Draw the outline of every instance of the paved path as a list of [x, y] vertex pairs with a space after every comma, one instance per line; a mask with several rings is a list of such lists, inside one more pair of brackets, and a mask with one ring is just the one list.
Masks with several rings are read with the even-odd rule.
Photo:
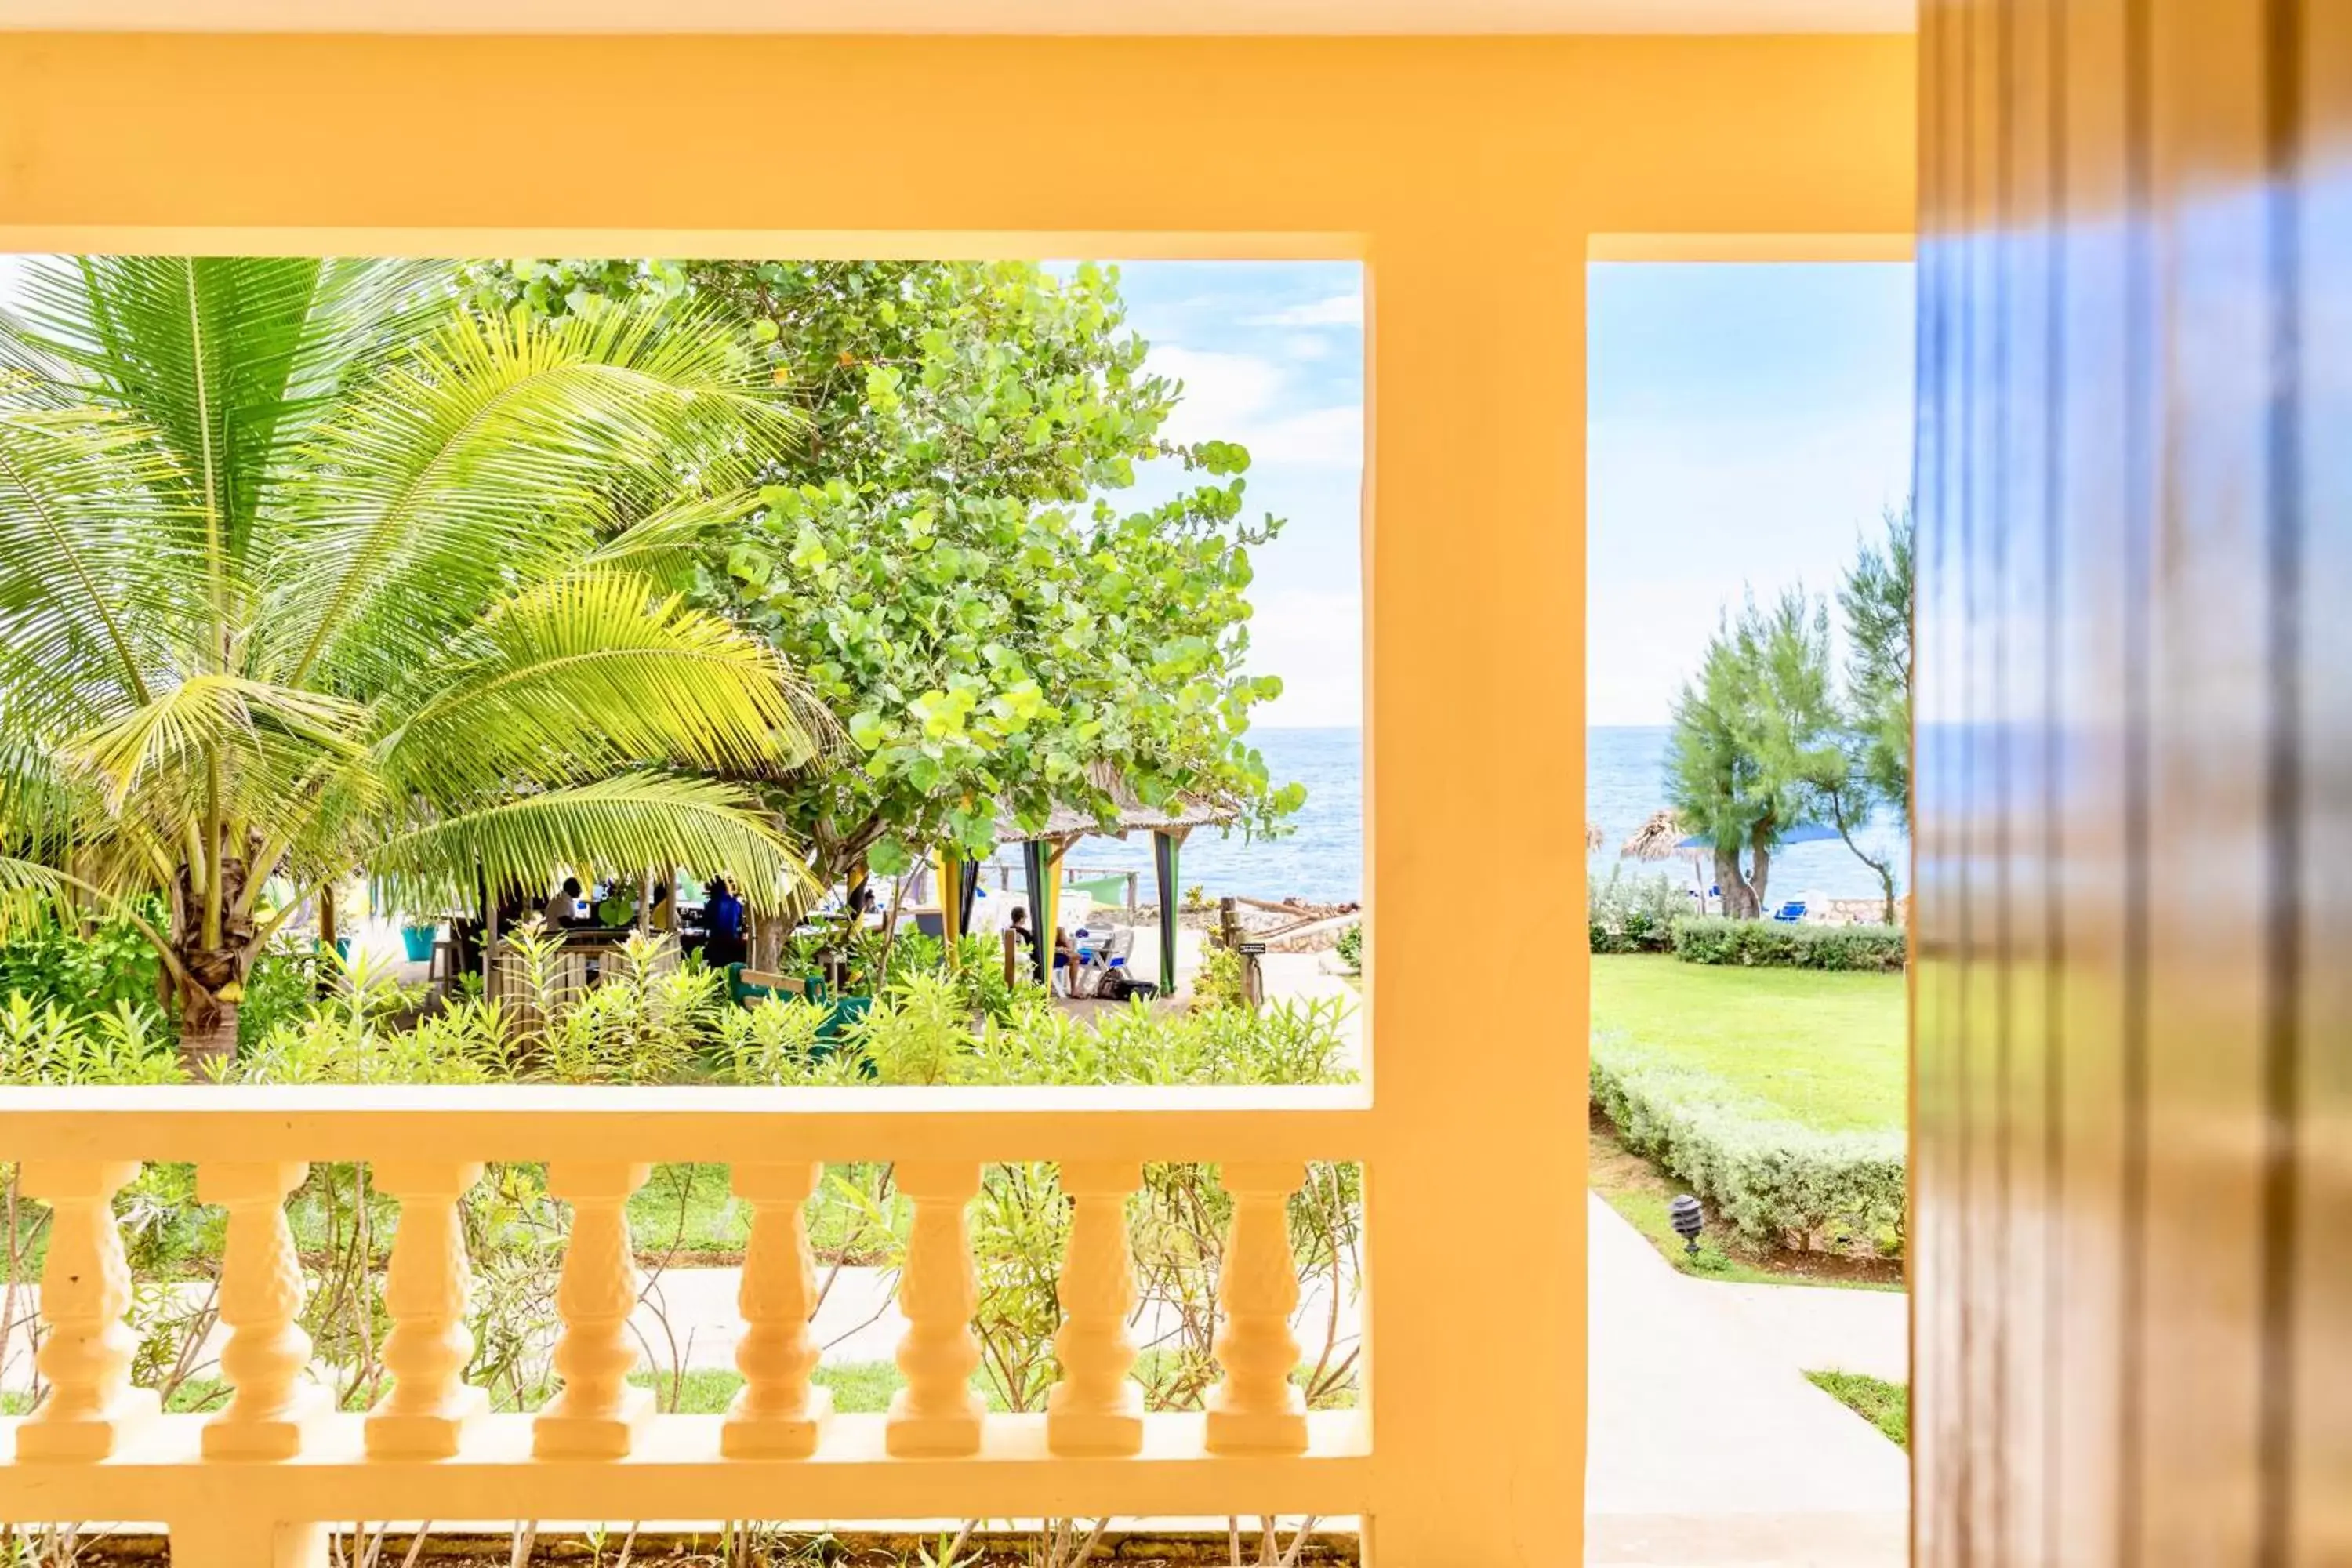
[[1787, 1300], [1759, 1309], [1741, 1289], [1680, 1275], [1597, 1195], [1588, 1194], [1590, 1237], [1589, 1564], [1673, 1564], [1676, 1568], [1759, 1568], [1765, 1564], [1816, 1564], [1822, 1568], [1898, 1568], [1905, 1563], [1909, 1473], [1904, 1453], [1861, 1419], [1803, 1379], [1811, 1338], [1831, 1331], [1780, 1331], [1812, 1307], [1842, 1318], [1852, 1301], [1869, 1299], [1900, 1322], [1902, 1297], [1793, 1287], [1753, 1287]]

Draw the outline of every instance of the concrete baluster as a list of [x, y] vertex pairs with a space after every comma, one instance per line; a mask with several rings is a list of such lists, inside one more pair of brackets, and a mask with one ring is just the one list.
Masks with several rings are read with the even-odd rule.
[[896, 1168], [897, 1184], [914, 1204], [914, 1222], [898, 1296], [909, 1325], [896, 1355], [907, 1385], [893, 1398], [886, 1428], [886, 1448], [897, 1457], [950, 1457], [972, 1454], [980, 1447], [984, 1407], [968, 1383], [980, 1360], [980, 1349], [969, 1324], [978, 1298], [964, 1211], [981, 1183], [979, 1165], [955, 1163], [900, 1163]]
[[221, 1371], [234, 1389], [229, 1403], [202, 1431], [202, 1450], [207, 1458], [291, 1459], [331, 1410], [331, 1395], [308, 1377], [312, 1342], [296, 1322], [306, 1288], [284, 1201], [307, 1176], [307, 1164], [298, 1162], [201, 1163], [197, 1173], [199, 1199], [226, 1207], [228, 1217], [219, 1292], [220, 1320], [231, 1331], [220, 1356]]
[[734, 1358], [745, 1380], [721, 1426], [721, 1453], [737, 1458], [806, 1458], [815, 1450], [832, 1412], [832, 1391], [812, 1386], [810, 1380], [820, 1356], [807, 1323], [818, 1301], [814, 1266], [803, 1212], [820, 1171], [813, 1163], [737, 1165], [732, 1172], [732, 1192], [752, 1205], [752, 1223], [738, 1301], [747, 1329]]
[[22, 1172], [22, 1190], [52, 1209], [49, 1245], [42, 1277], [38, 1312], [45, 1332], [36, 1363], [49, 1387], [40, 1405], [17, 1429], [16, 1456], [25, 1460], [100, 1460], [114, 1455], [157, 1415], [157, 1394], [131, 1386], [128, 1373], [137, 1340], [123, 1320], [131, 1300], [131, 1279], [110, 1200], [140, 1170], [137, 1163], [76, 1162], [26, 1162]]
[[365, 1447], [372, 1458], [436, 1459], [456, 1456], [467, 1425], [488, 1410], [488, 1393], [462, 1382], [475, 1345], [466, 1321], [470, 1298], [470, 1273], [458, 1212], [459, 1197], [482, 1176], [481, 1163], [448, 1161], [379, 1162], [373, 1170], [375, 1185], [400, 1200], [400, 1217], [387, 1274], [383, 1299], [394, 1325], [384, 1342], [382, 1358], [394, 1383], [365, 1420]]
[[626, 1222], [625, 1201], [651, 1174], [648, 1163], [558, 1160], [550, 1165], [549, 1191], [572, 1205], [573, 1220], [558, 1288], [557, 1305], [563, 1325], [552, 1359], [564, 1382], [561, 1391], [534, 1420], [534, 1453], [541, 1458], [620, 1458], [630, 1453], [637, 1431], [654, 1413], [654, 1393], [625, 1382], [638, 1357], [626, 1326], [642, 1290]]
[[1286, 1201], [1303, 1183], [1306, 1169], [1299, 1162], [1226, 1164], [1222, 1170], [1222, 1183], [1234, 1203], [1234, 1214], [1217, 1294], [1223, 1321], [1213, 1347], [1225, 1376], [1207, 1395], [1206, 1447], [1219, 1454], [1297, 1453], [1307, 1446], [1303, 1394], [1290, 1381], [1300, 1352], [1289, 1321], [1300, 1297], [1287, 1227]]
[[1048, 1397], [1046, 1429], [1049, 1451], [1062, 1456], [1127, 1456], [1140, 1451], [1143, 1430], [1140, 1391], [1129, 1376], [1137, 1353], [1127, 1326], [1137, 1295], [1125, 1201], [1140, 1184], [1141, 1169], [1136, 1163], [1065, 1163], [1059, 1184], [1074, 1203], [1071, 1227], [1057, 1290], [1065, 1319], [1054, 1342], [1063, 1374]]

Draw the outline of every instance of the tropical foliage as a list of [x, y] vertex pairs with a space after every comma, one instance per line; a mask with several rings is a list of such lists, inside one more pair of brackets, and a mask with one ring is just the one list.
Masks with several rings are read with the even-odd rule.
[[1909, 510], [1885, 515], [1884, 542], [1863, 543], [1836, 595], [1845, 624], [1846, 662], [1843, 691], [1833, 675], [1828, 608], [1799, 588], [1787, 591], [1767, 610], [1749, 599], [1736, 617], [1727, 615], [1676, 700], [1666, 780], [1678, 823], [1711, 842], [1727, 916], [1753, 920], [1765, 910], [1771, 856], [1793, 829], [1810, 825], [1832, 828], [1881, 881], [1884, 921], [1895, 922], [1895, 860], [1858, 840], [1857, 834], [1882, 807], [1907, 828], [1911, 706], [1912, 523]]
[[1765, 908], [1771, 855], [1789, 831], [1813, 819], [1821, 781], [1842, 772], [1837, 713], [1830, 674], [1827, 614], [1800, 590], [1791, 590], [1767, 611], [1749, 600], [1736, 619], [1727, 616], [1704, 655], [1699, 674], [1677, 696], [1668, 754], [1669, 796], [1683, 823], [1714, 845], [1717, 880], [1727, 915], [1755, 919]]
[[1912, 708], [1913, 514], [1908, 508], [1884, 517], [1884, 542], [1864, 542], [1837, 594], [1846, 632], [1845, 768], [1822, 790], [1824, 813], [1850, 849], [1880, 878], [1885, 922], [1895, 921], [1894, 863], [1885, 853], [1872, 854], [1855, 841], [1854, 827], [1882, 807], [1908, 831]]
[[[1244, 518], [1244, 450], [1226, 442], [1172, 445], [1160, 434], [1181, 388], [1144, 370], [1145, 342], [1127, 329], [1115, 269], [1081, 266], [1065, 278], [1030, 263], [609, 262], [558, 260], [477, 267], [477, 300], [564, 317], [651, 296], [720, 308], [762, 345], [772, 377], [793, 387], [813, 423], [806, 446], [772, 456], [759, 509], [709, 563], [708, 600], [742, 617], [804, 672], [856, 744], [862, 767], [802, 774], [769, 795], [825, 878], [899, 868], [907, 847], [954, 842], [977, 854], [992, 846], [999, 805], [1034, 823], [1056, 802], [1105, 810], [1104, 765], [1149, 802], [1181, 790], [1230, 801], [1261, 827], [1297, 806], [1304, 792], [1275, 787], [1244, 734], [1253, 706], [1279, 693], [1278, 679], [1247, 672], [1250, 549], [1275, 536], [1279, 521]], [[1153, 457], [1174, 461], [1199, 481], [1155, 507], [1123, 510], [1108, 500]]]
[[541, 889], [551, 868], [684, 864], [731, 873], [756, 898], [776, 899], [796, 871], [793, 854], [743, 788], [709, 776], [782, 774], [820, 745], [823, 714], [772, 650], [667, 585], [706, 531], [755, 510], [758, 479], [806, 430], [726, 320], [687, 303], [565, 318], [461, 313], [450, 305], [448, 269], [423, 264], [127, 257], [51, 260], [22, 274], [18, 312], [0, 322], [0, 811], [22, 887], [112, 900], [156, 949], [192, 1056], [226, 1057], [251, 965], [297, 900], [364, 865], [400, 906], [474, 908], [486, 888]]

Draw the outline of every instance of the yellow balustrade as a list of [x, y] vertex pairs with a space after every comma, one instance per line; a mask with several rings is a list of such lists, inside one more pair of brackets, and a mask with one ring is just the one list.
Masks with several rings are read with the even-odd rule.
[[[1310, 1160], [1373, 1160], [1370, 1110], [1361, 1089], [592, 1089], [503, 1087], [463, 1089], [138, 1089], [16, 1090], [0, 1108], [0, 1158], [25, 1160], [26, 1187], [56, 1215], [42, 1289], [44, 1401], [29, 1416], [0, 1422], [0, 1521], [34, 1523], [121, 1517], [126, 1499], [168, 1528], [182, 1568], [322, 1562], [327, 1521], [355, 1520], [667, 1519], [1369, 1514], [1379, 1500], [1368, 1423], [1357, 1411], [1306, 1414], [1289, 1379], [1297, 1287], [1283, 1208]], [[639, 1290], [625, 1205], [657, 1162], [726, 1162], [753, 1224], [740, 1291], [742, 1392], [724, 1416], [662, 1415], [627, 1378], [639, 1355], [626, 1324]], [[231, 1403], [215, 1415], [164, 1415], [129, 1381], [131, 1278], [110, 1202], [146, 1160], [194, 1163], [202, 1197], [229, 1211], [221, 1297]], [[898, 1357], [908, 1384], [887, 1415], [836, 1415], [809, 1379], [818, 1356], [806, 1326], [817, 1299], [803, 1213], [823, 1161], [889, 1160], [916, 1215], [900, 1297], [909, 1324]], [[1234, 1199], [1217, 1347], [1227, 1371], [1203, 1414], [1144, 1414], [1130, 1373], [1136, 1288], [1124, 1215], [1145, 1158], [1215, 1163]], [[558, 1293], [557, 1395], [537, 1415], [496, 1415], [463, 1379], [470, 1282], [457, 1205], [489, 1162], [546, 1161], [551, 1192], [573, 1212]], [[988, 1414], [972, 1394], [974, 1272], [964, 1215], [990, 1161], [1057, 1162], [1073, 1206], [1055, 1352], [1064, 1372], [1041, 1415]], [[284, 1207], [310, 1162], [363, 1162], [402, 1210], [385, 1282], [391, 1385], [368, 1413], [331, 1412], [298, 1319], [305, 1285]]]

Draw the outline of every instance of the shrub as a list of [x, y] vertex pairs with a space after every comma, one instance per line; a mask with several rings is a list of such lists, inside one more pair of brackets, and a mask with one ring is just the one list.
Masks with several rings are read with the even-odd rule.
[[1604, 882], [1588, 883], [1588, 916], [1592, 953], [1657, 952], [1669, 950], [1675, 921], [1690, 908], [1690, 899], [1665, 874], [1626, 879], [1621, 868], [1612, 868]]
[[1721, 1219], [1754, 1246], [1806, 1249], [1848, 1238], [1869, 1243], [1884, 1255], [1899, 1256], [1906, 1239], [1906, 1145], [1903, 1133], [1826, 1133], [1781, 1118], [1707, 1073], [1670, 1062], [1633, 1043], [1604, 1037], [1593, 1041], [1590, 1075], [1592, 1098], [1615, 1126], [1627, 1147], [1654, 1159], [1685, 1181]]
[[1826, 925], [1687, 916], [1672, 923], [1672, 950], [1685, 962], [1717, 965], [1786, 967], [1833, 971], [1900, 972], [1906, 965], [1906, 949], [1902, 928], [1884, 925]]
[[1350, 924], [1339, 932], [1335, 946], [1337, 956], [1349, 973], [1360, 973], [1361, 968], [1362, 928], [1360, 921]]
[[[158, 1001], [158, 961], [153, 948], [136, 925], [122, 914], [110, 914], [86, 928], [47, 920], [26, 923], [0, 945], [0, 998], [20, 994], [37, 1008], [54, 1003], [75, 1013], [112, 1015], [122, 1005], [162, 1017]], [[149, 900], [139, 911], [152, 921], [163, 919], [159, 900]]]

